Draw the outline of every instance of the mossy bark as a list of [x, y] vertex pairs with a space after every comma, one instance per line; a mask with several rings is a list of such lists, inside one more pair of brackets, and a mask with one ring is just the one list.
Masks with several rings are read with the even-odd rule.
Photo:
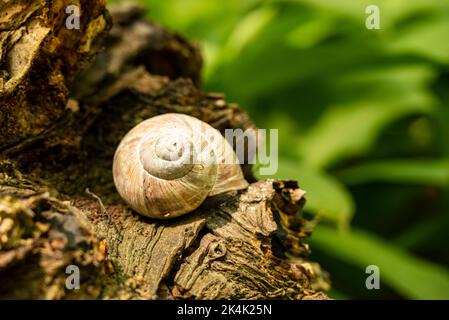
[[[235, 105], [226, 103], [223, 94], [204, 93], [200, 88], [201, 56], [197, 46], [143, 18], [144, 8], [135, 4], [115, 5], [106, 10], [104, 1], [75, 1], [81, 9], [80, 30], [65, 29], [65, 7], [74, 1], [2, 1], [0, 5], [0, 283], [0, 298], [93, 299], [119, 298], [140, 299], [263, 299], [324, 299], [328, 283], [318, 264], [306, 260], [309, 249], [305, 241], [312, 230], [299, 212], [304, 204], [304, 193], [294, 181], [255, 181], [248, 164], [243, 169], [250, 186], [247, 190], [211, 197], [196, 211], [179, 219], [156, 221], [141, 217], [128, 208], [114, 188], [111, 169], [114, 150], [125, 133], [142, 120], [166, 112], [186, 113], [207, 122], [217, 129], [254, 127], [249, 117]], [[67, 290], [65, 268], [76, 264], [81, 270], [80, 290]]]

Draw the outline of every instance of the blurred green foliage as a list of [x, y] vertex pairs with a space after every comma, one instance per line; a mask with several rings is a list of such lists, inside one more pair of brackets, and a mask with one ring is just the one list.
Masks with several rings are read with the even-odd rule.
[[[204, 86], [208, 91], [226, 92], [228, 101], [236, 102], [249, 112], [260, 128], [279, 128], [279, 142], [280, 162], [277, 177], [297, 179], [308, 194], [307, 211], [319, 217], [321, 221], [311, 239], [314, 256], [330, 273], [333, 284], [331, 295], [340, 298], [374, 298], [449, 299], [449, 136], [449, 0], [289, 0], [163, 0], [141, 0], [149, 6], [149, 17], [197, 41], [205, 54]], [[365, 267], [371, 263], [380, 267], [381, 290], [367, 290], [365, 286]], [[372, 3], [380, 7], [380, 30], [367, 30], [365, 8]]]

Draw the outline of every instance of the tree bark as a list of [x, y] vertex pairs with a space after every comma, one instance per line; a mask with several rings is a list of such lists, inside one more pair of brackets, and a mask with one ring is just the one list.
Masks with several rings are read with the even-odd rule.
[[[181, 218], [163, 221], [157, 221], [141, 217], [127, 207], [114, 188], [111, 169], [114, 151], [124, 134], [144, 119], [167, 112], [185, 113], [201, 119], [223, 132], [225, 128], [254, 128], [251, 119], [235, 105], [227, 103], [222, 94], [202, 92], [200, 78], [202, 59], [197, 46], [145, 19], [143, 6], [130, 3], [111, 6], [108, 13], [103, 0], [49, 1], [42, 0], [22, 1], [0, 0], [0, 280], [0, 298], [93, 299], [326, 299], [325, 291], [330, 285], [318, 264], [306, 260], [309, 249], [305, 241], [310, 234], [312, 223], [304, 220], [299, 211], [305, 203], [304, 193], [294, 181], [255, 181], [249, 165], [243, 166], [245, 177], [251, 183], [248, 189], [208, 198], [199, 209]], [[80, 30], [68, 30], [65, 26], [65, 7], [74, 3], [81, 8]], [[68, 290], [66, 268], [69, 264], [80, 267], [81, 283], [79, 290]]]

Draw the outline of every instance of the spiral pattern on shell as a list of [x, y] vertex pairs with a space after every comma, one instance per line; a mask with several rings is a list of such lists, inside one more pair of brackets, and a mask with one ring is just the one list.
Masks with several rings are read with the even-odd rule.
[[113, 167], [114, 183], [121, 197], [136, 211], [144, 216], [163, 219], [176, 217], [192, 211], [199, 207], [206, 197], [233, 190], [245, 189], [248, 185], [244, 178], [239, 164], [235, 161], [236, 157], [231, 146], [220, 133], [209, 125], [191, 116], [171, 113], [157, 116], [144, 121], [128, 132], [122, 140], [115, 153]]

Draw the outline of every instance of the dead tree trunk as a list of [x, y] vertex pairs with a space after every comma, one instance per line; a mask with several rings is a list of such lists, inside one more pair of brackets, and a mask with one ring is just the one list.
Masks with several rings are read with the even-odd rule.
[[[305, 242], [311, 228], [298, 212], [304, 204], [304, 193], [294, 181], [254, 181], [249, 165], [244, 168], [246, 179], [252, 183], [247, 190], [211, 197], [196, 211], [182, 218], [165, 221], [155, 221], [138, 216], [123, 203], [113, 185], [111, 169], [114, 150], [125, 133], [142, 120], [166, 112], [186, 113], [207, 122], [217, 129], [234, 128], [246, 129], [253, 126], [248, 116], [235, 105], [226, 103], [223, 95], [206, 93], [200, 90], [201, 56], [197, 47], [158, 25], [142, 19], [144, 8], [134, 4], [114, 5], [106, 12], [104, 0], [53, 1], [41, 0], [0, 0], [0, 283], [0, 298], [93, 299], [117, 298], [160, 299], [326, 299], [323, 290], [329, 286], [318, 264], [307, 261], [308, 246]], [[80, 268], [81, 284], [79, 291], [66, 289], [66, 267], [74, 264]], [[76, 4], [81, 10], [80, 29], [66, 29], [66, 6]]]

